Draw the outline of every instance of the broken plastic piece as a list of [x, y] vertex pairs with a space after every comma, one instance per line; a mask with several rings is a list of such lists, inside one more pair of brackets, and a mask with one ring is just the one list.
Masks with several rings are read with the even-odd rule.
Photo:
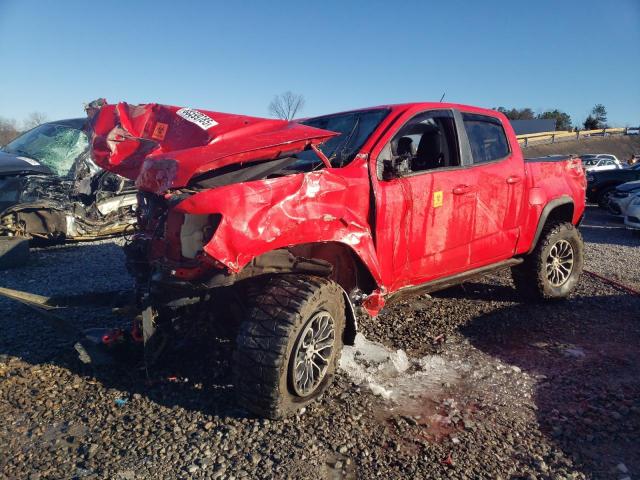
[[363, 308], [372, 316], [375, 317], [385, 305], [385, 300], [380, 291], [376, 290], [365, 299], [362, 304]]

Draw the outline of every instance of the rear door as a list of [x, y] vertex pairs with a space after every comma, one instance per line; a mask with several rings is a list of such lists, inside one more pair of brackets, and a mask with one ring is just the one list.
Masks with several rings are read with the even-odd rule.
[[520, 216], [523, 206], [525, 171], [521, 149], [516, 145], [510, 145], [505, 129], [499, 118], [470, 112], [461, 112], [465, 131], [471, 151], [473, 166], [473, 181], [477, 185], [475, 215], [471, 244], [470, 259], [470, 266], [480, 266], [511, 257], [514, 253], [519, 235]]

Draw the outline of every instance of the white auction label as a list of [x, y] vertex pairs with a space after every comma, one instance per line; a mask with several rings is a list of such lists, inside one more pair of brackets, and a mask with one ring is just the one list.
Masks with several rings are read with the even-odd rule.
[[188, 121], [197, 125], [201, 128], [206, 130], [219, 124], [217, 122], [205, 114], [197, 110], [189, 108], [181, 108], [175, 113], [179, 116], [183, 118]]

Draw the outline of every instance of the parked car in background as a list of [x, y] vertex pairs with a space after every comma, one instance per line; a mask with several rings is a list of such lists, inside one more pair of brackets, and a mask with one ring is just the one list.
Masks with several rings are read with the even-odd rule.
[[633, 200], [625, 212], [626, 214], [624, 218], [625, 225], [630, 228], [640, 231], [640, 195]]
[[584, 167], [587, 172], [594, 171], [614, 170], [623, 168], [623, 164], [615, 155], [605, 154], [586, 154], [580, 156]]
[[50, 241], [91, 239], [121, 233], [135, 221], [136, 191], [131, 181], [100, 168], [90, 159], [88, 138], [83, 129], [87, 119], [71, 119], [41, 124], [21, 135], [0, 149], [0, 235]]
[[627, 182], [616, 187], [609, 197], [608, 209], [612, 214], [625, 216], [628, 207], [640, 193], [640, 180], [637, 181]]
[[587, 179], [588, 183], [587, 190], [587, 201], [594, 203], [598, 203], [602, 208], [607, 208], [609, 203], [610, 197], [616, 187], [624, 183], [640, 180], [640, 163], [630, 167], [621, 169], [603, 171], [587, 172]]

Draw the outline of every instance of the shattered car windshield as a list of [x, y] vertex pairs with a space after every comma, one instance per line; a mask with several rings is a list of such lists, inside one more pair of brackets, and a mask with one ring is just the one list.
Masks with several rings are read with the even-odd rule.
[[36, 160], [49, 168], [59, 176], [66, 176], [70, 171], [76, 159], [88, 149], [88, 140], [84, 132], [75, 128], [57, 124], [47, 123], [39, 126], [18, 137], [4, 147], [4, 151]]
[[[373, 132], [388, 114], [389, 109], [376, 109], [372, 110], [358, 111], [312, 118], [300, 122], [301, 124], [340, 133], [340, 135], [333, 137], [319, 147], [330, 161], [333, 167], [341, 167], [350, 163]], [[296, 163], [317, 161], [315, 154], [304, 155], [307, 151], [297, 155], [301, 159]], [[294, 165], [296, 169], [301, 165]]]

